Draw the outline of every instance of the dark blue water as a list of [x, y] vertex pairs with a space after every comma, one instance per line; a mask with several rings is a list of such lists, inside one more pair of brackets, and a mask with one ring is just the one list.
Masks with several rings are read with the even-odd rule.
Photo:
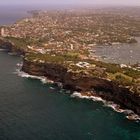
[[3, 52], [0, 52], [0, 140], [140, 140], [140, 122], [136, 122], [127, 120], [123, 114], [116, 113], [111, 109], [103, 106], [103, 104], [98, 102], [94, 102], [89, 100], [84, 100], [80, 99], [72, 98], [64, 92], [61, 93], [59, 89], [56, 86], [54, 90], [49, 87], [53, 86], [49, 84], [44, 85], [38, 80], [23, 78], [19, 77], [14, 73], [16, 69], [16, 64], [22, 60], [18, 57], [9, 55]]
[[[9, 55], [3, 52], [0, 52], [0, 140], [140, 140], [140, 122], [136, 122], [127, 120], [123, 114], [116, 113], [111, 109], [103, 106], [103, 104], [87, 100], [72, 98], [67, 94], [56, 87], [53, 88], [55, 89], [49, 88], [53, 86], [49, 84], [44, 85], [38, 80], [36, 80], [18, 77], [14, 72], [16, 71], [16, 64], [22, 60], [18, 57]], [[0, 24], [12, 24], [18, 19], [26, 16], [26, 10], [19, 7], [13, 8], [9, 7], [9, 10], [4, 10], [3, 6], [0, 10]]]

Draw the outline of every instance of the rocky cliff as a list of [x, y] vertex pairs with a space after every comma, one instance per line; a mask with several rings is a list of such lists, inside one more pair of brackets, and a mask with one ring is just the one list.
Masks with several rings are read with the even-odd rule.
[[32, 75], [43, 76], [45, 76], [51, 80], [56, 81], [54, 82], [59, 82], [63, 83], [64, 88], [71, 89], [69, 90], [76, 91], [80, 91], [86, 93], [86, 92], [95, 90], [98, 91], [106, 91], [104, 92], [97, 92], [96, 95], [101, 97], [106, 100], [113, 101], [118, 104], [119, 104], [123, 107], [130, 109], [131, 109], [136, 113], [140, 115], [140, 97], [138, 94], [134, 93], [133, 93], [128, 89], [124, 87], [120, 87], [119, 85], [112, 81], [106, 80], [108, 79], [101, 78], [94, 76], [80, 75], [76, 73], [69, 71], [68, 71], [67, 67], [64, 67], [63, 65], [52, 63], [47, 62], [45, 63], [39, 63], [30, 61], [24, 58], [22, 70]]
[[[52, 63], [48, 62], [42, 63], [31, 61], [27, 60], [29, 59], [24, 59], [23, 61], [23, 65], [22, 70], [32, 75], [41, 76], [45, 76], [51, 80], [56, 81], [54, 82], [59, 82], [63, 83], [63, 87], [69, 89], [73, 91], [79, 91], [84, 93], [95, 90], [98, 91], [106, 91], [104, 92], [96, 92], [96, 96], [99, 96], [106, 100], [110, 101], [114, 101], [114, 102], [119, 104], [123, 107], [130, 109], [131, 109], [136, 113], [140, 115], [140, 96], [137, 94], [132, 92], [127, 88], [120, 86], [116, 83], [112, 81], [110, 81], [104, 78], [100, 78], [96, 76], [85, 75], [83, 74], [79, 75], [79, 74], [68, 70], [68, 68], [60, 64], [56, 63]], [[26, 50], [17, 48], [12, 42], [7, 41], [3, 39], [0, 39], [0, 48], [4, 49], [9, 52], [12, 52], [19, 55], [24, 55], [26, 52]]]
[[14, 43], [3, 38], [0, 38], [0, 48], [3, 49], [8, 52], [11, 52], [17, 55], [25, 55], [26, 50], [25, 49], [16, 47], [16, 45]]

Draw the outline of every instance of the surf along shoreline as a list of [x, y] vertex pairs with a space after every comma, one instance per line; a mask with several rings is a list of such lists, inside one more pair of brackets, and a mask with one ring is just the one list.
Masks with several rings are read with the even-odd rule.
[[[139, 84], [137, 88], [135, 86], [136, 90], [122, 85], [113, 80], [108, 78], [106, 74], [106, 70], [103, 68], [98, 66], [96, 62], [97, 61], [91, 62], [90, 61], [86, 62], [78, 59], [73, 64], [69, 59], [65, 61], [69, 63], [51, 61], [56, 57], [54, 56], [51, 57], [46, 60], [36, 59], [38, 58], [38, 54], [31, 53], [26, 50], [26, 48], [16, 48], [14, 43], [9, 41], [2, 38], [0, 41], [1, 50], [2, 49], [15, 55], [23, 56], [23, 64], [18, 72], [18, 73], [22, 73], [22, 71], [29, 75], [25, 77], [28, 77], [35, 78], [40, 79], [40, 81], [43, 77], [44, 84], [46, 82], [46, 78], [56, 83], [66, 89], [70, 90], [72, 94], [71, 97], [77, 97], [89, 99], [97, 101], [101, 101], [108, 106], [112, 107], [115, 111], [120, 112], [126, 114], [127, 118], [131, 120], [138, 120], [140, 119], [138, 115], [140, 115], [140, 94], [138, 94], [139, 90], [137, 92], [137, 90], [139, 88]], [[85, 65], [85, 67], [80, 67], [81, 65]], [[125, 111], [124, 108], [129, 108]], [[115, 65], [116, 68], [119, 65]], [[89, 73], [92, 71], [92, 75]], [[37, 77], [41, 76], [41, 78], [37, 78]], [[89, 70], [91, 67], [91, 71], [89, 71]], [[19, 74], [19, 76], [23, 76]], [[85, 69], [86, 66], [86, 71]], [[132, 111], [129, 110], [134, 110]]]
[[[104, 99], [98, 95], [95, 93], [97, 93], [96, 91], [88, 92], [84, 92], [70, 91], [69, 89], [65, 89], [68, 95], [69, 93], [70, 95], [70, 97], [73, 98], [78, 98], [91, 100], [95, 102], [101, 102], [103, 103], [105, 107], [109, 107], [113, 109], [115, 111], [119, 113], [123, 113], [126, 117], [127, 119], [131, 120], [138, 121], [140, 120], [140, 116], [136, 114], [131, 110], [121, 106], [122, 105], [117, 104], [112, 101], [108, 101]], [[23, 65], [21, 64], [17, 64], [17, 69], [15, 73], [16, 74], [21, 77], [24, 78], [38, 79], [39, 80], [44, 84], [50, 83], [48, 84], [54, 84], [60, 88], [60, 89], [64, 89], [63, 86], [63, 84], [59, 82], [55, 82], [49, 79], [46, 78], [48, 77], [40, 76], [31, 75], [21, 70]]]

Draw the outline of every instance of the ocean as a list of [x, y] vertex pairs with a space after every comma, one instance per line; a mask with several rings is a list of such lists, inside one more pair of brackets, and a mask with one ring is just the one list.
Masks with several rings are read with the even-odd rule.
[[16, 72], [17, 66], [16, 64], [21, 62], [21, 58], [15, 56], [11, 56], [4, 52], [0, 52], [0, 140], [140, 140], [140, 122], [136, 121], [131, 121], [127, 119], [124, 114], [118, 113], [114, 111], [110, 108], [105, 106], [102, 102], [97, 102], [90, 100], [77, 98], [73, 98], [68, 94], [57, 87], [51, 84], [43, 84], [40, 80], [36, 80], [31, 78], [24, 78], [19, 76]]
[[[50, 83], [44, 83], [39, 80], [31, 78], [27, 76], [23, 76], [17, 73], [18, 64], [22, 62], [22, 58], [15, 56], [11, 56], [4, 52], [0, 52], [0, 140], [140, 140], [140, 121], [129, 121], [123, 113], [118, 113], [114, 111], [109, 107], [105, 106], [102, 102], [98, 102], [91, 100], [76, 98], [71, 97], [67, 92]], [[0, 20], [1, 24], [11, 24], [20, 17], [15, 15], [14, 20], [13, 18], [3, 17], [8, 19], [4, 21]]]

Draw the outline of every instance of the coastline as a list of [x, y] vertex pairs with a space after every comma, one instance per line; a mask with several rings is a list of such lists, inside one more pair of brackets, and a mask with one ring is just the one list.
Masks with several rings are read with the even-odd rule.
[[[86, 76], [84, 77], [78, 77], [75, 73], [67, 72], [66, 68], [61, 67], [61, 65], [47, 64], [42, 64], [42, 66], [39, 65], [41, 64], [37, 64], [34, 62], [29, 62], [26, 60], [24, 60], [22, 70], [23, 71], [29, 74], [39, 76], [44, 76], [49, 78], [47, 79], [50, 79], [55, 82], [60, 82], [62, 83], [64, 88], [68, 89], [74, 92], [75, 91], [83, 93], [87, 96], [95, 96], [93, 95], [100, 97], [105, 100], [110, 101], [112, 101], [118, 104], [124, 108], [132, 109], [136, 114], [140, 114], [140, 110], [139, 106], [140, 96], [131, 92], [129, 89], [118, 85], [114, 82], [103, 78]], [[91, 93], [97, 91], [96, 94], [93, 94]], [[89, 95], [85, 93], [89, 93], [90, 92], [91, 94], [90, 95]], [[99, 91], [106, 91], [104, 92], [97, 92]]]
[[[136, 90], [140, 84], [140, 43], [122, 43], [121, 40], [125, 42], [129, 35], [135, 36], [136, 31], [140, 31], [138, 26], [132, 28], [136, 23], [135, 18], [133, 21], [133, 16], [129, 17], [132, 11], [140, 11], [140, 9], [133, 8], [130, 10], [126, 7], [116, 9], [109, 7], [105, 10], [101, 8], [95, 7], [95, 14], [93, 9], [84, 9], [84, 7], [80, 9], [73, 8], [68, 10], [56, 9], [49, 10], [49, 9], [38, 11], [35, 7], [28, 10], [29, 14], [33, 17], [25, 18], [19, 17], [13, 24], [1, 26], [0, 41], [0, 66], [1, 78], [0, 83], [1, 87], [0, 96], [0, 109], [1, 123], [0, 139], [6, 140], [23, 139], [37, 140], [44, 139], [50, 140], [55, 139], [64, 140], [68, 139], [77, 140], [99, 139], [112, 140], [129, 140], [127, 139], [138, 140], [140, 137], [140, 114], [138, 113], [140, 108], [140, 87], [138, 93]], [[11, 12], [8, 16], [5, 14], [3, 18], [13, 20], [14, 16]], [[23, 10], [19, 7], [15, 7], [19, 9], [19, 14]], [[98, 47], [102, 54], [98, 53], [98, 50], [94, 51]], [[125, 17], [123, 11], [128, 10]], [[110, 58], [114, 58], [114, 61], [108, 61]], [[129, 63], [129, 59], [131, 59], [134, 63]], [[108, 39], [107, 36], [106, 28], [108, 31]], [[117, 12], [120, 18], [118, 20]], [[120, 48], [117, 52], [118, 45]], [[109, 52], [107, 48], [111, 48]], [[114, 56], [118, 53], [118, 57]], [[111, 11], [105, 13], [104, 11]], [[100, 35], [96, 37], [97, 33]], [[117, 42], [119, 38], [120, 43]], [[134, 57], [128, 57], [132, 55]], [[115, 12], [110, 12], [114, 10]]]
[[[27, 60], [25, 56], [23, 58], [23, 65], [19, 64], [20, 68], [17, 72], [19, 76], [29, 78], [27, 77], [38, 79], [42, 81], [44, 83], [48, 82], [55, 83], [62, 83], [63, 87], [63, 88], [67, 89], [71, 91], [71, 93], [77, 92], [81, 92], [75, 96], [84, 98], [93, 99], [93, 98], [97, 100], [98, 101], [103, 101], [103, 103], [105, 103], [104, 101], [112, 102], [119, 105], [115, 105], [116, 107], [115, 109], [114, 105], [108, 105], [110, 106], [115, 110], [119, 112], [120, 110], [118, 106], [120, 105], [121, 107], [131, 109], [135, 112], [132, 113], [132, 111], [127, 111], [131, 113], [127, 113], [125, 114], [129, 116], [126, 118], [139, 120], [139, 117], [135, 114], [140, 114], [140, 110], [139, 105], [140, 96], [134, 94], [130, 92], [128, 88], [121, 87], [115, 83], [107, 79], [94, 77], [77, 77], [76, 79], [74, 72], [73, 74], [68, 72], [67, 68], [65, 68], [62, 66], [58, 64], [58, 65], [51, 63], [46, 64], [42, 63], [39, 64], [35, 62], [31, 62]], [[2, 49], [6, 50], [7, 52], [12, 53], [14, 52], [15, 55], [20, 55], [18, 56], [24, 55], [27, 53], [22, 50], [17, 51], [12, 43], [7, 45], [7, 42]], [[102, 92], [98, 92], [98, 94], [94, 94], [96, 93], [95, 91], [93, 95], [92, 93], [93, 93], [92, 89], [94, 88], [98, 90], [97, 91], [100, 89], [108, 92], [108, 94]], [[48, 73], [45, 73], [47, 69]], [[120, 111], [124, 113], [126, 112], [124, 111]], [[83, 96], [80, 95], [82, 92]], [[90, 93], [91, 94], [87, 94], [85, 93]], [[135, 101], [135, 105], [133, 104]]]
[[[74, 56], [73, 51], [71, 55], [63, 54], [63, 50], [57, 57], [57, 52], [48, 52], [44, 49], [40, 49], [39, 46], [32, 46], [33, 44], [29, 41], [34, 41], [26, 39], [28, 38], [16, 37], [8, 36], [4, 33], [0, 40], [0, 46], [2, 50], [4, 50], [10, 54], [14, 55], [23, 56], [23, 64], [20, 71], [17, 71], [18, 75], [24, 77], [29, 78], [27, 77], [38, 79], [44, 83], [48, 82], [59, 83], [64, 86], [62, 87], [69, 90], [72, 92], [77, 92], [80, 94], [74, 94], [73, 96], [92, 99], [96, 98], [96, 100], [113, 102], [120, 105], [123, 108], [127, 108], [133, 110], [136, 114], [140, 115], [140, 102], [139, 79], [137, 78], [138, 72], [136, 68], [137, 73], [133, 68], [133, 72], [128, 66], [128, 70], [126, 67], [121, 69], [120, 65], [113, 64], [109, 63], [104, 63], [94, 60], [86, 60], [88, 55], [86, 51], [81, 53], [83, 55], [80, 59]], [[131, 43], [136, 42], [131, 37], [130, 40], [125, 40], [126, 42]], [[113, 106], [115, 111], [115, 108], [121, 111], [117, 105]], [[72, 50], [73, 50], [73, 46], [71, 45]], [[136, 75], [132, 76], [136, 73]], [[13, 33], [13, 31], [10, 32]], [[127, 74], [124, 73], [129, 73]]]
[[[99, 96], [94, 92], [95, 95], [91, 94], [90, 92], [84, 93], [75, 91], [71, 91], [67, 89], [68, 92], [66, 93], [70, 94], [70, 97], [73, 98], [79, 98], [84, 99], [91, 100], [95, 102], [102, 102], [103, 104], [103, 106], [108, 107], [114, 110], [115, 112], [122, 113], [126, 116], [126, 118], [132, 121], [140, 121], [140, 115], [135, 114], [132, 110], [124, 108], [123, 108], [118, 104], [117, 104], [112, 101], [108, 101]], [[43, 84], [47, 84], [47, 83], [51, 84], [55, 84], [56, 85], [62, 89], [63, 89], [63, 87], [62, 83], [57, 83], [54, 81], [50, 80], [43, 76], [39, 76], [31, 75], [27, 73], [26, 73], [23, 71], [21, 71], [22, 65], [23, 64], [17, 64], [17, 67], [16, 72], [13, 73], [16, 74], [20, 77], [24, 78], [28, 78], [40, 80], [41, 83]]]

